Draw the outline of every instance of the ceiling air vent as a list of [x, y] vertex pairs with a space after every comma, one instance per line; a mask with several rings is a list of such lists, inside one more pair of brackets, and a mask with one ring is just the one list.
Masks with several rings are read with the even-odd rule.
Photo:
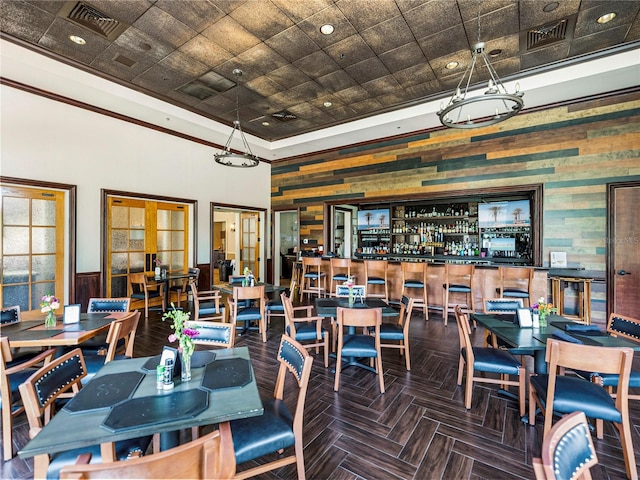
[[100, 11], [86, 3], [79, 1], [67, 1], [58, 14], [58, 15], [99, 35], [111, 41], [115, 40], [119, 36], [130, 26], [121, 22], [107, 14]]
[[282, 122], [286, 122], [297, 119], [297, 116], [287, 110], [282, 110], [278, 112], [276, 112], [271, 114], [271, 117], [278, 120]]
[[557, 42], [561, 42], [572, 39], [575, 22], [575, 14], [569, 17], [549, 24], [529, 29], [525, 32], [521, 32], [521, 50], [525, 52], [550, 45]]
[[138, 63], [134, 60], [120, 54], [118, 54], [113, 60], [125, 66], [130, 68], [137, 64]]

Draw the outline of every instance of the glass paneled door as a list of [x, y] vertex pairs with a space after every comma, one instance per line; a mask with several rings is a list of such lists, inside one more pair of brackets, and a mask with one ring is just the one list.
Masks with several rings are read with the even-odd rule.
[[24, 187], [2, 186], [2, 275], [0, 292], [2, 307], [19, 305], [22, 311], [39, 310], [42, 295], [54, 294], [62, 301], [64, 292], [64, 269], [65, 193], [60, 191]]
[[173, 272], [184, 272], [188, 263], [188, 224], [187, 205], [117, 197], [109, 197], [107, 248], [107, 296], [116, 297], [128, 297], [127, 284], [127, 277], [129, 273], [147, 272], [152, 273], [157, 265]]
[[260, 218], [258, 213], [243, 213], [241, 215], [241, 253], [239, 274], [243, 273], [246, 267], [254, 273], [255, 277], [259, 280], [260, 270], [259, 271], [260, 254], [259, 256], [260, 248], [259, 226]]

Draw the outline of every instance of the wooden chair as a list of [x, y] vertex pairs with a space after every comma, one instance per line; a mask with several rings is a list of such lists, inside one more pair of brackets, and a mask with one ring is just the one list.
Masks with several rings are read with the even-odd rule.
[[[365, 260], [364, 262], [366, 283], [368, 296], [380, 298], [384, 298], [385, 302], [389, 303], [388, 286], [388, 280], [387, 276], [388, 268], [388, 260]], [[383, 287], [384, 292], [372, 292], [372, 289]]]
[[265, 290], [264, 285], [250, 287], [233, 287], [233, 296], [228, 299], [230, 315], [230, 322], [236, 326], [240, 321], [246, 323], [241, 332], [242, 333], [247, 331], [251, 322], [258, 322], [258, 329], [262, 336], [263, 343], [267, 341], [266, 334], [266, 309]]
[[397, 321], [396, 323], [381, 323], [380, 330], [380, 344], [381, 348], [399, 349], [401, 355], [404, 355], [407, 372], [410, 371], [409, 333], [409, 328], [412, 312], [414, 305], [415, 299], [403, 295], [401, 302], [401, 306]]
[[60, 479], [114, 479], [119, 478], [126, 479], [130, 478], [143, 479], [185, 479], [190, 478], [218, 480], [233, 478], [235, 473], [235, 457], [233, 449], [233, 441], [228, 421], [219, 425], [219, 429], [209, 434], [174, 448], [151, 455], [131, 459], [126, 461], [97, 464], [87, 464], [90, 456], [86, 455], [81, 456], [76, 464], [63, 467], [60, 472]]
[[428, 320], [427, 278], [427, 274], [428, 264], [423, 262], [402, 262], [402, 295], [414, 299], [414, 307], [421, 307], [425, 316], [425, 320]]
[[[105, 355], [83, 355], [87, 373], [86, 378], [83, 383], [90, 381], [100, 368], [110, 361], [128, 358], [133, 358], [133, 352], [136, 334], [140, 316], [140, 311], [133, 311], [121, 318], [112, 321], [107, 335], [107, 339], [108, 348]], [[124, 353], [117, 355], [118, 350]]]
[[208, 347], [212, 346], [226, 348], [233, 348], [235, 340], [235, 325], [231, 323], [227, 323], [207, 321], [188, 321], [187, 324], [190, 328], [194, 328], [198, 330], [198, 335], [193, 338], [193, 343], [196, 345], [204, 345]]
[[55, 353], [55, 349], [49, 349], [32, 356], [25, 360], [14, 360], [8, 337], [2, 336], [0, 340], [1, 357], [0, 380], [0, 405], [2, 412], [3, 456], [4, 461], [10, 460], [13, 456], [13, 419], [25, 411], [19, 391], [19, 385], [25, 381], [29, 376], [37, 370], [36, 365], [50, 362]]
[[[303, 451], [303, 423], [304, 407], [313, 359], [304, 347], [299, 343], [283, 334], [278, 352], [279, 368], [273, 397], [268, 399], [263, 398], [264, 412], [262, 416], [230, 421], [233, 438], [236, 462], [239, 465], [275, 452], [280, 452], [289, 447], [294, 446], [294, 454], [285, 457], [279, 456], [276, 460], [236, 473], [235, 478], [240, 479], [248, 478], [295, 463], [299, 480], [306, 479]], [[294, 413], [285, 406], [284, 395], [287, 371], [291, 372], [299, 388]]]
[[591, 480], [590, 468], [598, 463], [597, 457], [586, 416], [583, 412], [576, 412], [564, 416], [555, 424], [543, 440], [541, 458], [533, 458], [533, 464], [536, 480], [560, 480], [564, 479]]
[[[519, 308], [523, 308], [523, 301], [519, 298], [494, 298], [490, 299], [483, 299], [483, 312], [486, 314], [503, 315], [508, 319], [513, 319], [515, 316]], [[507, 345], [489, 331], [486, 332], [484, 347], [485, 346], [492, 346], [495, 348], [509, 348]], [[528, 350], [524, 353], [519, 353], [519, 349], [514, 349], [511, 353], [518, 355], [533, 355], [533, 351]]]
[[322, 326], [323, 317], [315, 316], [310, 315], [313, 307], [311, 305], [297, 308], [297, 310], [306, 310], [306, 316], [300, 317], [296, 317], [294, 308], [291, 300], [284, 292], [280, 295], [285, 314], [285, 333], [292, 338], [303, 345], [307, 350], [315, 348], [316, 354], [319, 353], [319, 348], [322, 347], [324, 351], [324, 367], [328, 368], [328, 356], [329, 352], [328, 345], [328, 333]]
[[[382, 366], [380, 335], [380, 327], [382, 319], [382, 308], [361, 309], [337, 307], [338, 338], [336, 368], [334, 387], [334, 391], [338, 392], [340, 383], [340, 376], [342, 365], [342, 357], [370, 358], [375, 360], [375, 370], [378, 376], [380, 392], [384, 393], [385, 389]], [[345, 327], [350, 329], [354, 332], [345, 334]], [[363, 333], [357, 334], [357, 328], [361, 328]]]
[[500, 284], [496, 291], [499, 297], [504, 298], [519, 298], [526, 302], [526, 306], [532, 306], [532, 294], [534, 269], [529, 267], [499, 267]]
[[160, 283], [156, 285], [150, 286], [145, 273], [131, 273], [128, 277], [128, 295], [133, 300], [144, 300], [145, 306], [145, 318], [148, 318], [149, 302], [150, 300], [160, 298], [163, 311], [166, 310], [166, 307], [164, 291], [164, 283]]
[[[511, 353], [501, 349], [486, 347], [473, 347], [470, 336], [471, 330], [469, 323], [468, 313], [464, 312], [459, 304], [454, 309], [458, 328], [460, 348], [457, 384], [461, 386], [464, 373], [466, 372], [465, 399], [465, 408], [470, 410], [472, 402], [472, 392], [474, 382], [497, 384], [505, 386], [518, 386], [519, 410], [521, 416], [525, 415], [525, 369]], [[499, 374], [499, 378], [494, 378], [474, 375], [478, 372]], [[516, 376], [518, 380], [510, 380], [508, 376]]]
[[223, 303], [221, 294], [219, 290], [199, 291], [195, 280], [191, 278], [190, 285], [190, 289], [193, 295], [194, 309], [194, 321], [201, 321], [201, 320], [225, 322], [226, 311]]
[[347, 281], [351, 274], [351, 259], [347, 258], [342, 258], [332, 257], [330, 260], [330, 280], [329, 295], [332, 296], [335, 289], [335, 285], [339, 283], [343, 283]]
[[[548, 374], [531, 375], [529, 382], [529, 424], [535, 425], [536, 405], [544, 416], [544, 435], [547, 436], [551, 430], [553, 413], [561, 415], [578, 411], [584, 412], [587, 417], [596, 419], [598, 439], [602, 437], [602, 421], [612, 421], [618, 430], [621, 441], [627, 475], [631, 479], [638, 480], [638, 475], [633, 448], [628, 403], [629, 376], [633, 359], [633, 350], [629, 348], [617, 348], [576, 344], [551, 338], [547, 340], [546, 359], [548, 365]], [[589, 371], [605, 374], [617, 374], [619, 378], [615, 401], [602, 386], [579, 377], [564, 375], [568, 370]]]
[[[443, 284], [443, 318], [445, 326], [447, 326], [449, 311], [457, 305], [465, 305], [467, 313], [472, 313], [475, 309], [473, 286], [473, 279], [475, 270], [475, 266], [471, 264], [461, 264], [445, 263], [445, 284]], [[451, 303], [450, 298], [451, 294], [464, 294], [465, 299], [463, 303]]]
[[[55, 359], [32, 374], [19, 388], [25, 407], [25, 411], [29, 424], [29, 432], [30, 438], [34, 438], [49, 421], [55, 413], [55, 406], [57, 401], [62, 398], [71, 398], [79, 391], [87, 374], [83, 356], [80, 349], [75, 349]], [[63, 466], [73, 464], [80, 454], [91, 453], [91, 460], [95, 463], [101, 462], [101, 450], [100, 445], [95, 445], [52, 454], [37, 455], [34, 459], [34, 478], [58, 478], [60, 470]], [[151, 436], [147, 436], [116, 442], [115, 446], [116, 458], [122, 460], [143, 454], [150, 444]]]
[[319, 297], [323, 297], [326, 292], [326, 273], [322, 271], [322, 265], [323, 261], [321, 257], [302, 257], [302, 288], [300, 292], [301, 299], [303, 299], [305, 292], [310, 300], [311, 295], [316, 295]]

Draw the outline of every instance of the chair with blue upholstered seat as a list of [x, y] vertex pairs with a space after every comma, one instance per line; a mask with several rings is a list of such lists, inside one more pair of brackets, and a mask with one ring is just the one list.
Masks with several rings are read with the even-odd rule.
[[[367, 288], [367, 295], [370, 297], [383, 298], [387, 303], [389, 302], [388, 277], [388, 260], [365, 260], [364, 262], [365, 276]], [[381, 289], [384, 291], [376, 291], [376, 289]]]
[[[484, 299], [483, 303], [484, 307], [484, 314], [503, 315], [506, 320], [513, 321], [517, 313], [518, 309], [523, 308], [523, 300], [519, 298], [495, 298], [491, 299]], [[532, 355], [535, 353], [530, 349], [525, 349], [511, 348], [504, 342], [487, 330], [485, 340], [485, 346], [492, 346], [498, 348], [508, 349], [514, 355]]]
[[351, 258], [344, 258], [332, 257], [330, 260], [330, 278], [329, 295], [333, 297], [335, 289], [335, 285], [345, 283], [351, 276]]
[[18, 387], [33, 373], [37, 370], [36, 365], [50, 362], [55, 353], [55, 349], [49, 349], [24, 359], [18, 360], [13, 357], [8, 337], [2, 336], [0, 340], [0, 354], [1, 358], [0, 369], [0, 408], [2, 412], [3, 454], [3, 460], [8, 462], [13, 456], [13, 440], [12, 436], [13, 426], [13, 418], [19, 415], [24, 411]]
[[[87, 373], [83, 355], [80, 349], [76, 349], [63, 355], [42, 367], [30, 376], [19, 388], [25, 407], [25, 411], [29, 424], [29, 434], [31, 438], [35, 437], [53, 415], [56, 403], [59, 399], [72, 397], [78, 392]], [[58, 478], [60, 469], [64, 466], [75, 463], [78, 456], [85, 453], [90, 453], [92, 463], [101, 463], [101, 450], [100, 445], [95, 445], [48, 455], [36, 455], [34, 463], [34, 478]], [[116, 442], [115, 447], [116, 457], [123, 460], [135, 455], [142, 455], [147, 449], [151, 440], [151, 435], [138, 438]]]
[[499, 297], [504, 298], [514, 298], [521, 299], [527, 307], [532, 305], [531, 301], [533, 284], [534, 269], [530, 267], [519, 267], [511, 266], [507, 267], [499, 266], [500, 284], [496, 291]]
[[219, 290], [199, 291], [195, 281], [193, 278], [190, 282], [190, 291], [192, 292], [194, 305], [194, 311], [193, 320], [196, 321], [204, 320], [211, 321], [218, 321], [225, 322], [225, 307], [222, 301], [222, 297]]
[[[473, 347], [470, 336], [471, 330], [469, 323], [468, 315], [458, 304], [454, 309], [458, 328], [460, 349], [457, 384], [461, 387], [463, 376], [466, 371], [465, 400], [465, 408], [470, 410], [472, 402], [472, 392], [474, 382], [496, 384], [504, 386], [518, 386], [519, 409], [520, 416], [525, 415], [525, 369], [512, 354], [504, 350], [490, 347]], [[474, 372], [496, 374], [500, 378], [495, 378], [483, 376], [476, 376]], [[515, 380], [511, 380], [512, 375], [518, 378]]]
[[[463, 264], [445, 263], [445, 282], [443, 285], [443, 318], [445, 326], [447, 325], [449, 312], [457, 305], [463, 305], [468, 313], [475, 312], [475, 307], [473, 287], [473, 283], [475, 268], [474, 264]], [[464, 302], [460, 302], [450, 303], [450, 296], [455, 295], [464, 295]]]
[[425, 320], [428, 320], [428, 308], [427, 285], [427, 274], [428, 264], [424, 262], [402, 262], [402, 295], [409, 297], [414, 299], [414, 306], [422, 308], [425, 316]]
[[588, 422], [584, 412], [575, 412], [564, 416], [557, 422], [545, 437], [542, 446], [541, 458], [533, 458], [533, 464], [536, 480], [591, 479], [590, 468], [597, 464], [598, 460], [591, 435]]
[[414, 305], [415, 299], [403, 295], [400, 306], [400, 311], [398, 317], [397, 322], [393, 323], [382, 323], [380, 327], [380, 344], [381, 348], [386, 348], [399, 349], [401, 355], [404, 355], [407, 372], [410, 370], [409, 333], [409, 329], [412, 312]]
[[[285, 316], [285, 333], [302, 344], [307, 349], [314, 348], [317, 354], [321, 346], [324, 350], [324, 362], [325, 368], [328, 367], [328, 333], [322, 326], [323, 317], [315, 316], [311, 316], [312, 306], [293, 307], [291, 299], [283, 292], [281, 295], [281, 301], [284, 308]], [[295, 311], [306, 310], [306, 315], [295, 317]]]
[[[531, 376], [529, 382], [529, 424], [535, 425], [536, 405], [544, 416], [544, 432], [545, 438], [551, 429], [553, 414], [561, 415], [578, 411], [584, 412], [588, 418], [595, 418], [597, 424], [601, 424], [603, 420], [612, 422], [617, 428], [620, 438], [628, 477], [637, 480], [638, 474], [636, 467], [629, 414], [628, 399], [629, 378], [633, 359], [633, 350], [629, 348], [617, 348], [577, 344], [549, 338], [546, 345], [546, 358], [549, 374], [540, 374]], [[587, 371], [618, 375], [619, 380], [615, 400], [611, 397], [605, 388], [591, 381], [575, 376], [565, 375], [570, 371]], [[597, 432], [602, 432], [602, 427], [598, 425]]]
[[[371, 358], [375, 364], [375, 371], [378, 376], [380, 393], [384, 393], [385, 389], [382, 366], [380, 339], [380, 326], [382, 322], [382, 308], [349, 308], [337, 307], [336, 317], [338, 332], [337, 356], [335, 372], [334, 392], [339, 390], [341, 369], [343, 357], [352, 358], [355, 362], [359, 358]], [[362, 329], [360, 334], [357, 329]]]
[[233, 296], [228, 298], [228, 302], [230, 314], [230, 322], [235, 325], [239, 323], [245, 323], [241, 330], [241, 334], [247, 332], [250, 328], [251, 323], [258, 322], [258, 329], [262, 336], [263, 342], [266, 342], [266, 309], [265, 290], [264, 285], [250, 287], [233, 286]]
[[[283, 334], [277, 356], [279, 367], [273, 398], [263, 398], [264, 413], [260, 416], [230, 421], [237, 466], [249, 462], [255, 465], [254, 461], [265, 455], [281, 451], [293, 446], [294, 453], [265, 464], [260, 464], [246, 470], [237, 472], [235, 478], [241, 479], [250, 477], [291, 464], [296, 463], [298, 480], [306, 479], [303, 451], [303, 423], [304, 407], [313, 358], [300, 343]], [[295, 411], [291, 412], [285, 404], [284, 395], [287, 370], [291, 373], [299, 388]]]
[[128, 275], [128, 295], [133, 300], [140, 300], [144, 301], [145, 307], [145, 318], [148, 318], [149, 304], [150, 300], [159, 299], [161, 300], [162, 310], [166, 310], [164, 290], [164, 283], [160, 283], [155, 285], [149, 285], [147, 277], [144, 273], [132, 273]]
[[[133, 353], [135, 338], [141, 312], [137, 311], [127, 313], [121, 318], [116, 319], [111, 322], [107, 337], [108, 350], [105, 355], [83, 355], [87, 373], [83, 383], [89, 382], [102, 366], [111, 361], [123, 359], [133, 358]], [[119, 350], [123, 353], [118, 354]]]
[[305, 293], [310, 300], [312, 294], [320, 297], [326, 296], [326, 274], [323, 270], [323, 261], [321, 257], [310, 257], [302, 256], [302, 287], [300, 291], [300, 299], [304, 298]]

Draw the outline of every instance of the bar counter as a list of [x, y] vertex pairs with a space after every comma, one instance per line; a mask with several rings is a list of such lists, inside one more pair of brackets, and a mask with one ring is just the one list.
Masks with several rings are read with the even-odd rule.
[[[499, 296], [496, 290], [499, 286], [500, 281], [499, 270], [500, 265], [509, 268], [508, 264], [489, 263], [485, 258], [475, 257], [476, 262], [462, 257], [456, 257], [452, 256], [446, 261], [455, 262], [476, 263], [473, 286], [474, 300], [477, 311], [483, 311], [483, 298], [495, 298]], [[423, 262], [427, 264], [427, 291], [429, 307], [435, 307], [442, 308], [445, 264], [445, 260], [428, 258]], [[388, 273], [389, 295], [391, 301], [399, 301], [402, 294], [402, 261], [388, 260]], [[532, 290], [532, 300], [534, 304], [540, 296], [549, 299], [548, 274], [548, 268], [534, 267], [534, 276]], [[352, 259], [351, 273], [355, 276], [356, 283], [361, 284], [365, 283], [364, 272], [364, 265], [365, 259]], [[330, 281], [330, 258], [323, 258], [322, 270], [327, 274], [327, 289]], [[372, 259], [382, 259], [382, 257]]]

